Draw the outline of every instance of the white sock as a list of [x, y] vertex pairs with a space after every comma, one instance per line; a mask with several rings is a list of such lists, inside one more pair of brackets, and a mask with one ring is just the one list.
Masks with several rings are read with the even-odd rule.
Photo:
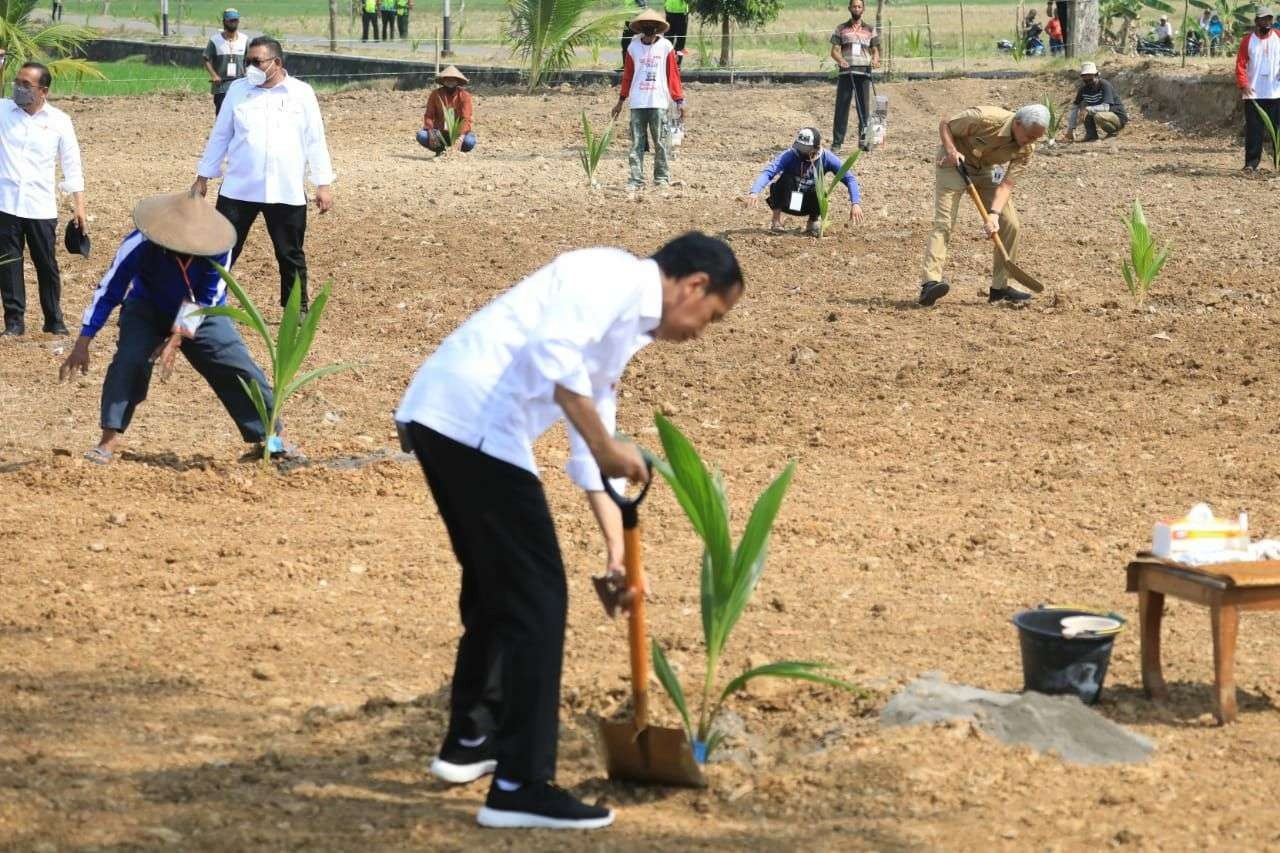
[[484, 743], [487, 738], [486, 736], [480, 736], [482, 737], [471, 739], [463, 738], [459, 738], [458, 741], [460, 745], [466, 748], [474, 748], [479, 746]]
[[505, 792], [513, 792], [518, 790], [522, 787], [522, 783], [499, 778], [498, 777], [495, 781], [498, 787]]

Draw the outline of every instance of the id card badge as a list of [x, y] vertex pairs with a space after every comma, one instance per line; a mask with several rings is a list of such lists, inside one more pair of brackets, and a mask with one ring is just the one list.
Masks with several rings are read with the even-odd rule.
[[860, 56], [862, 53], [862, 46], [860, 42], [855, 41], [851, 45], [851, 56]]
[[236, 63], [233, 61], [227, 63], [227, 76], [232, 77], [236, 77], [237, 68]]
[[790, 195], [790, 200], [788, 205], [788, 209], [793, 212], [801, 212], [803, 207], [804, 195], [802, 192], [796, 192], [792, 191]]
[[991, 171], [992, 183], [997, 185], [1003, 182], [1006, 172], [1006, 167], [1002, 165], [994, 165]]
[[172, 331], [181, 335], [186, 338], [194, 338], [197, 330], [205, 316], [200, 314], [201, 306], [189, 300], [183, 300], [173, 323]]

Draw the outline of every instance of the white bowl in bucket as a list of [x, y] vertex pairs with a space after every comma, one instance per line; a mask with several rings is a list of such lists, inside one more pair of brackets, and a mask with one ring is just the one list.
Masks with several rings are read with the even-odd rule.
[[1123, 624], [1118, 620], [1110, 617], [1078, 615], [1063, 618], [1060, 623], [1064, 637], [1071, 638], [1084, 634], [1103, 635], [1119, 632]]

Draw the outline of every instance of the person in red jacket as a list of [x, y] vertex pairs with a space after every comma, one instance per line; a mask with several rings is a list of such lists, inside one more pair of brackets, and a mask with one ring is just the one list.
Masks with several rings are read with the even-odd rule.
[[1245, 103], [1245, 172], [1258, 171], [1263, 146], [1264, 128], [1260, 111], [1266, 114], [1274, 126], [1280, 126], [1280, 37], [1273, 29], [1274, 14], [1269, 8], [1261, 6], [1255, 10], [1255, 30], [1245, 35], [1240, 43], [1236, 64], [1236, 82]]
[[[473, 150], [476, 144], [476, 137], [472, 129], [473, 119], [473, 107], [472, 96], [462, 87], [469, 80], [452, 64], [437, 75], [437, 81], [441, 84], [429, 97], [423, 119], [423, 129], [418, 131], [416, 137], [418, 142], [438, 155], [451, 148], [457, 149], [464, 153]], [[461, 122], [455, 138], [450, 138], [444, 109], [451, 109]]]

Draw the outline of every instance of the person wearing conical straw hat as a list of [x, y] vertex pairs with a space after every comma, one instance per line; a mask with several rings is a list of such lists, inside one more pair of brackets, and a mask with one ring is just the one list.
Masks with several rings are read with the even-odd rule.
[[682, 121], [686, 115], [680, 73], [673, 45], [661, 35], [669, 28], [667, 22], [659, 13], [646, 8], [631, 20], [628, 27], [636, 34], [627, 50], [619, 98], [611, 113], [615, 120], [630, 97], [630, 126], [632, 142], [629, 160], [630, 171], [628, 189], [639, 190], [644, 184], [643, 158], [647, 139], [651, 138], [654, 155], [654, 183], [660, 187], [670, 186], [668, 139], [663, 130], [663, 119], [672, 103], [676, 105], [677, 119]]
[[[101, 405], [101, 440], [84, 458], [99, 465], [111, 462], [139, 404], [146, 398], [154, 366], [160, 364], [162, 378], [167, 375], [179, 349], [212, 388], [236, 424], [244, 441], [256, 444], [258, 457], [267, 433], [245, 386], [254, 382], [270, 409], [273, 395], [263, 371], [253, 361], [233, 322], [225, 316], [203, 316], [199, 308], [226, 304], [226, 287], [213, 262], [227, 267], [237, 234], [231, 222], [192, 190], [144, 198], [133, 210], [135, 229], [125, 237], [83, 315], [79, 338], [58, 371], [61, 382], [89, 369], [91, 343], [114, 309], [122, 303], [117, 349], [104, 378]], [[272, 438], [272, 457], [297, 458], [297, 452], [278, 437]]]
[[[472, 96], [462, 87], [469, 81], [456, 66], [450, 65], [435, 77], [440, 86], [429, 95], [423, 118], [423, 128], [417, 132], [417, 142], [439, 155], [450, 149], [457, 149], [464, 153], [473, 150], [476, 144], [476, 137], [472, 129], [474, 109]], [[451, 139], [445, 113], [446, 109], [452, 110], [454, 115], [461, 121], [455, 139]]]

